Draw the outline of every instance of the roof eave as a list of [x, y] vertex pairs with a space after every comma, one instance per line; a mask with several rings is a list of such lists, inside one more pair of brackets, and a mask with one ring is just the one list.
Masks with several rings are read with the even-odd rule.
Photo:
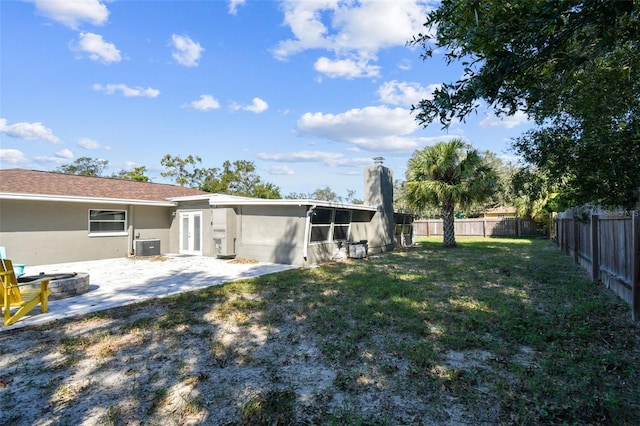
[[373, 211], [377, 211], [376, 206], [371, 206], [359, 204], [348, 204], [316, 200], [306, 199], [222, 199], [215, 197], [209, 197], [209, 206], [216, 207], [249, 206], [249, 205], [256, 206], [312, 206], [321, 207], [340, 208], [354, 210]]
[[63, 202], [90, 203], [103, 203], [129, 205], [140, 205], [164, 207], [173, 207], [177, 205], [173, 202], [169, 201], [130, 199], [108, 198], [93, 197], [73, 196], [42, 194], [12, 193], [0, 193], [0, 200], [6, 199], [7, 200], [11, 199], [15, 200], [36, 201]]

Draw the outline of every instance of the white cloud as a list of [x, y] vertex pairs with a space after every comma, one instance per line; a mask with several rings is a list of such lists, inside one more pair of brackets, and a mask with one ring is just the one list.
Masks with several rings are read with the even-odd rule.
[[335, 152], [315, 151], [297, 151], [299, 152], [275, 153], [258, 153], [257, 157], [265, 161], [295, 163], [299, 162], [312, 163], [320, 163], [329, 166], [338, 166], [343, 167], [367, 165], [371, 164], [371, 158], [345, 158], [344, 154]]
[[99, 142], [95, 140], [88, 138], [81, 138], [77, 141], [77, 145], [83, 148], [88, 150], [107, 149], [107, 150], [112, 148], [111, 147], [106, 145], [103, 145]]
[[0, 119], [0, 133], [3, 133], [9, 136], [25, 140], [41, 140], [55, 144], [60, 143], [60, 139], [53, 134], [52, 130], [44, 126], [39, 122], [29, 123], [25, 122], [21, 122], [10, 125], [8, 125], [6, 119]]
[[343, 154], [331, 152], [313, 151], [298, 151], [300, 152], [276, 153], [258, 153], [257, 157], [266, 161], [283, 162], [320, 162], [325, 163], [336, 160], [343, 157]]
[[17, 165], [17, 164], [26, 163], [26, 158], [23, 152], [16, 149], [0, 149], [0, 162], [5, 163]]
[[35, 161], [40, 164], [50, 164], [57, 165], [68, 164], [70, 159], [74, 158], [73, 153], [68, 149], [64, 149], [57, 152], [52, 156], [38, 156], [34, 157]]
[[72, 159], [74, 156], [72, 152], [68, 149], [63, 149], [63, 150], [56, 152], [55, 155], [56, 157], [66, 159]]
[[122, 58], [119, 50], [114, 46], [116, 45], [104, 41], [101, 35], [85, 32], [79, 34], [79, 41], [73, 48], [78, 51], [88, 53], [90, 58], [95, 61], [105, 63], [120, 62]]
[[246, 0], [229, 0], [229, 5], [228, 10], [229, 14], [234, 15], [236, 15], [238, 6], [244, 5], [246, 2]]
[[325, 57], [321, 57], [315, 62], [314, 67], [315, 70], [332, 78], [342, 77], [350, 79], [360, 77], [368, 77], [366, 78], [378, 77], [380, 73], [380, 66], [370, 65], [368, 61], [363, 59], [342, 59], [332, 60]]
[[136, 162], [130, 161], [124, 161], [120, 163], [123, 170], [132, 171], [136, 168], [134, 167], [142, 166], [142, 164]]
[[76, 30], [81, 23], [86, 22], [95, 25], [102, 25], [107, 21], [109, 14], [107, 7], [99, 0], [33, 0], [38, 13], [55, 21], [59, 22], [68, 27]]
[[306, 135], [325, 138], [340, 141], [353, 141], [364, 138], [376, 138], [394, 135], [403, 135], [410, 134], [419, 127], [407, 109], [399, 108], [390, 109], [384, 106], [378, 107], [367, 107], [360, 109], [354, 109], [339, 114], [305, 113], [298, 121], [297, 125], [299, 130]]
[[423, 25], [426, 16], [431, 8], [426, 0], [406, 0], [384, 1], [375, 0], [345, 1], [334, 0], [312, 1], [287, 0], [282, 3], [284, 14], [284, 24], [291, 29], [294, 37], [279, 42], [272, 52], [275, 57], [282, 60], [308, 49], [322, 49], [334, 53], [335, 59], [324, 58], [320, 63], [316, 62], [316, 69], [320, 71], [327, 69], [334, 73], [337, 66], [347, 66], [350, 59], [356, 64], [368, 64], [359, 66], [361, 70], [367, 70], [371, 76], [378, 76], [378, 70], [374, 74], [372, 66], [368, 62], [377, 60], [376, 53], [381, 49], [398, 46], [404, 46], [412, 36], [424, 30]]
[[381, 101], [387, 104], [397, 105], [407, 107], [418, 104], [422, 99], [432, 99], [434, 90], [441, 86], [438, 84], [432, 84], [424, 87], [417, 83], [407, 82], [399, 82], [395, 80], [382, 84], [378, 89], [377, 93]]
[[217, 109], [221, 107], [218, 101], [210, 95], [201, 95], [199, 100], [193, 101], [188, 104], [183, 106], [183, 108], [190, 108], [202, 111], [208, 111], [206, 110]]
[[285, 165], [277, 165], [279, 166], [274, 166], [266, 167], [265, 169], [269, 175], [292, 175], [295, 173], [292, 169]]
[[403, 60], [397, 65], [399, 69], [403, 70], [404, 71], [409, 71], [412, 67], [411, 61], [407, 59]]
[[189, 67], [195, 67], [199, 65], [198, 62], [201, 57], [204, 50], [199, 43], [186, 36], [182, 36], [174, 34], [172, 36], [173, 51], [171, 56], [180, 64]]
[[251, 105], [244, 107], [244, 110], [256, 113], [261, 113], [267, 110], [268, 108], [268, 103], [261, 99], [256, 97], [257, 98], [253, 98], [252, 103]]
[[154, 98], [160, 95], [160, 91], [156, 89], [139, 87], [131, 88], [123, 84], [108, 84], [104, 86], [100, 84], [93, 84], [93, 89], [97, 91], [101, 91], [107, 94], [112, 95], [118, 91], [122, 93], [125, 97], [143, 97]]
[[33, 158], [36, 163], [49, 166], [52, 165], [60, 165], [67, 164], [69, 163], [69, 159], [57, 156], [36, 156]]
[[257, 113], [262, 113], [268, 109], [268, 103], [262, 99], [255, 97], [257, 98], [253, 98], [251, 105], [242, 105], [237, 103], [233, 103], [229, 106], [233, 111], [240, 110], [247, 111]]
[[530, 121], [525, 113], [521, 111], [517, 111], [514, 115], [503, 115], [499, 117], [494, 114], [489, 114], [480, 122], [480, 126], [484, 128], [491, 127], [503, 127], [509, 129], [515, 127], [519, 125], [528, 123]]
[[382, 154], [386, 152], [400, 154], [409, 154], [416, 150], [448, 137], [427, 137], [413, 136], [412, 134], [420, 128], [408, 110], [403, 108], [397, 108], [391, 109], [384, 106], [378, 107], [368, 107], [361, 109], [353, 109], [340, 114], [306, 113], [297, 122], [298, 129], [302, 135], [352, 144], [352, 148]]

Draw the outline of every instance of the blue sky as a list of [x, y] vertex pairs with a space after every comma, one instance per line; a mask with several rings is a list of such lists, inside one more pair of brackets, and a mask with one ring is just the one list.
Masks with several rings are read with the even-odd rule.
[[518, 115], [500, 120], [485, 109], [444, 131], [438, 123], [421, 129], [410, 112], [410, 106], [427, 97], [438, 83], [455, 81], [463, 72], [459, 66], [446, 66], [441, 53], [426, 62], [420, 58], [421, 50], [405, 46], [408, 39], [422, 31], [426, 15], [438, 3], [416, 0], [281, 0], [146, 1], [112, 0], [1, 0], [0, 9], [0, 167], [50, 170], [84, 156], [109, 160], [105, 176], [143, 164], [154, 182], [170, 182], [160, 176], [163, 155], [202, 157], [201, 167], [219, 167], [226, 160], [253, 160], [262, 179], [280, 186], [283, 196], [292, 192], [309, 193], [327, 185], [343, 197], [350, 188], [362, 198], [363, 168], [374, 163], [371, 157], [382, 156], [396, 179], [402, 179], [412, 152], [446, 138], [461, 137], [478, 149], [509, 157], [509, 139], [530, 128], [525, 117]]

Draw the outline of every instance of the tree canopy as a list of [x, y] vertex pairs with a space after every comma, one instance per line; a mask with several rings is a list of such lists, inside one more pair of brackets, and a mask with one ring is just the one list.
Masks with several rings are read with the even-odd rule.
[[161, 172], [161, 176], [173, 178], [177, 184], [196, 188], [209, 192], [251, 197], [276, 199], [281, 197], [279, 187], [271, 183], [265, 182], [255, 172], [255, 165], [252, 161], [238, 160], [233, 162], [225, 161], [221, 168], [204, 168], [198, 167], [202, 161], [201, 157], [189, 155], [185, 158], [166, 154], [160, 162], [165, 167], [165, 171]]
[[146, 166], [137, 166], [133, 168], [135, 169], [129, 171], [125, 170], [120, 170], [117, 174], [113, 174], [111, 177], [126, 180], [136, 181], [143, 182], [149, 182], [150, 178], [146, 174], [147, 170]]
[[91, 157], [80, 157], [70, 164], [62, 165], [55, 169], [55, 171], [61, 173], [78, 175], [100, 177], [108, 164], [108, 160], [89, 158]]
[[177, 185], [193, 187], [197, 186], [198, 179], [201, 172], [197, 169], [196, 165], [201, 163], [202, 159], [198, 156], [194, 156], [190, 155], [185, 158], [181, 158], [180, 156], [171, 156], [170, 154], [166, 154], [160, 161], [161, 165], [165, 167], [165, 171], [161, 172], [161, 176], [165, 177], [169, 177], [175, 180]]
[[256, 168], [253, 162], [245, 160], [238, 160], [233, 162], [227, 161], [223, 162], [222, 169], [215, 168], [203, 169], [198, 170], [199, 174], [199, 180], [198, 185], [199, 189], [210, 192], [230, 194], [240, 196], [274, 199], [280, 198], [280, 188], [271, 183], [263, 182], [260, 176], [255, 173]]
[[434, 145], [415, 152], [409, 161], [406, 174], [405, 191], [405, 198], [410, 207], [420, 211], [430, 206], [440, 208], [443, 221], [444, 244], [447, 248], [456, 246], [454, 227], [454, 213], [456, 206], [465, 207], [477, 202], [481, 202], [491, 196], [495, 189], [497, 181], [497, 175], [486, 160], [473, 148], [458, 138], [447, 142], [440, 142]]
[[633, 206], [638, 201], [640, 152], [640, 3], [631, 1], [581, 0], [557, 1], [524, 0], [517, 2], [505, 2], [501, 0], [466, 1], [443, 0], [439, 7], [427, 16], [425, 27], [436, 32], [416, 35], [409, 43], [424, 47], [423, 59], [429, 59], [436, 50], [444, 52], [447, 63], [460, 62], [465, 70], [460, 80], [442, 84], [435, 92], [432, 99], [425, 99], [413, 106], [418, 122], [427, 125], [437, 120], [446, 128], [455, 120], [463, 120], [484, 102], [501, 115], [524, 111], [538, 126], [514, 141], [513, 149], [555, 183], [562, 183], [565, 197], [575, 203]]

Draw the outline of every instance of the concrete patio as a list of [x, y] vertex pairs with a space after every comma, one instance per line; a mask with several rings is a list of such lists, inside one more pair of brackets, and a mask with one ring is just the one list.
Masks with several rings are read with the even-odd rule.
[[24, 275], [37, 275], [42, 272], [48, 273], [86, 272], [90, 277], [89, 291], [83, 294], [65, 299], [49, 301], [49, 311], [41, 314], [38, 306], [12, 326], [0, 327], [0, 332], [44, 323], [60, 319], [108, 309], [153, 298], [162, 297], [243, 279], [251, 278], [295, 268], [291, 265], [259, 263], [237, 263], [211, 257], [165, 255], [161, 259], [147, 258], [124, 258], [34, 266], [27, 265]]

